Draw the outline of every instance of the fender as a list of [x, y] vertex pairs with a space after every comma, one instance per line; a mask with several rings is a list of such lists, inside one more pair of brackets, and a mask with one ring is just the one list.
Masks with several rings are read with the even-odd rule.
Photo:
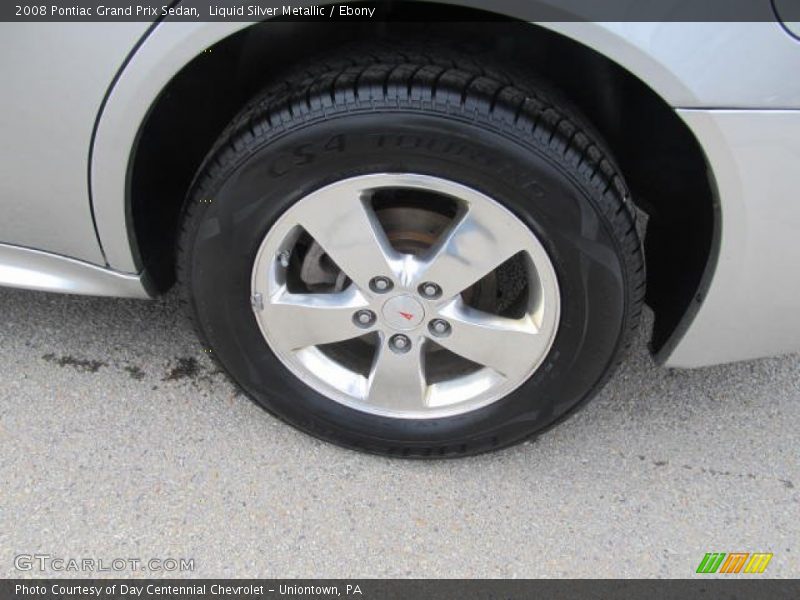
[[[775, 108], [800, 107], [800, 78], [790, 83], [781, 74], [785, 69], [756, 69], [757, 64], [784, 64], [788, 70], [797, 44], [785, 34], [778, 23], [726, 23], [724, 36], [742, 40], [733, 56], [714, 52], [719, 33], [718, 23], [600, 23], [575, 21], [537, 24], [588, 46], [621, 66], [642, 80], [670, 105], [677, 108], [731, 108], [744, 107]], [[113, 83], [100, 113], [92, 148], [90, 183], [98, 235], [110, 267], [133, 273], [138, 268], [129, 243], [125, 201], [126, 173], [138, 130], [149, 108], [172, 77], [205, 49], [252, 24], [247, 22], [162, 22], [157, 23], [147, 31]], [[499, 0], [491, 6], [496, 14], [518, 19], [531, 9], [516, 0]], [[757, 81], [742, 87], [739, 73], [750, 64]], [[447, 4], [479, 8], [481, 3], [474, 0], [447, 0]]]
[[[147, 31], [113, 83], [99, 115], [96, 134], [93, 140], [90, 181], [94, 213], [100, 242], [110, 267], [125, 272], [137, 272], [138, 266], [130, 244], [126, 200], [126, 180], [131, 154], [140, 127], [150, 107], [173, 76], [204, 50], [223, 39], [249, 26], [248, 22], [162, 22], [156, 24]], [[674, 106], [690, 106], [698, 102], [697, 95], [684, 85], [677, 66], [670, 65], [668, 57], [656, 58], [647, 51], [646, 42], [653, 34], [650, 26], [638, 39], [631, 37], [625, 23], [617, 24], [617, 30], [610, 24], [567, 22], [541, 25], [579, 41], [585, 40], [591, 47], [607, 56], [650, 84], [653, 89]], [[501, 0], [492, 7], [500, 15], [513, 17], [520, 4], [512, 0]], [[652, 30], [679, 24], [652, 24]], [[476, 2], [449, 2], [467, 6]]]

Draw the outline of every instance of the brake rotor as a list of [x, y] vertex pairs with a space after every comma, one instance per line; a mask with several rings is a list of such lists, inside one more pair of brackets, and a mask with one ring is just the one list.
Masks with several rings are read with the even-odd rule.
[[[415, 207], [390, 207], [375, 212], [393, 248], [399, 252], [416, 256], [422, 255], [432, 247], [451, 223], [451, 218], [438, 212]], [[348, 285], [349, 281], [316, 241], [313, 240], [301, 262], [300, 277], [310, 290], [316, 292], [340, 292]], [[492, 312], [498, 311], [498, 299], [509, 296], [506, 294], [498, 294], [497, 277], [494, 271], [476, 283], [463, 293], [465, 302], [477, 309]]]

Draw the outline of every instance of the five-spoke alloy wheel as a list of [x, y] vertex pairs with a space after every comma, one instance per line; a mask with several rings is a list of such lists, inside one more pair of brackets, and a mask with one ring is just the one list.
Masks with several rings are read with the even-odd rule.
[[[549, 351], [557, 328], [560, 303], [556, 275], [546, 252], [530, 229], [500, 204], [474, 189], [440, 178], [416, 174], [371, 174], [338, 181], [308, 195], [288, 209], [268, 232], [255, 260], [252, 278], [255, 315], [272, 350], [295, 375], [322, 394], [359, 410], [399, 418], [433, 418], [457, 415], [486, 405], [512, 392], [534, 372]], [[496, 302], [483, 307], [475, 286], [489, 286], [507, 261], [515, 266], [517, 296], [499, 310]], [[302, 280], [310, 245], [318, 244], [342, 287], [330, 286], [314, 293]], [[407, 230], [385, 229], [380, 216], [412, 209], [420, 191], [426, 195], [430, 217], [421, 214], [419, 229], [406, 222]], [[389, 191], [395, 202], [376, 208], [372, 201]], [[424, 225], [442, 220], [434, 235]], [[402, 242], [410, 238], [418, 243], [404, 249]], [[301, 254], [287, 263], [280, 258]]]

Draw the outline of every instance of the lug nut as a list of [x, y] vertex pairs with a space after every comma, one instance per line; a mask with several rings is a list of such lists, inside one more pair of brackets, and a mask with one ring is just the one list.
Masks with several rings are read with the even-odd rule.
[[429, 330], [434, 336], [439, 337], [444, 337], [448, 336], [451, 332], [451, 328], [450, 324], [446, 321], [442, 319], [433, 319], [429, 324]]
[[411, 343], [410, 339], [406, 336], [401, 334], [397, 334], [392, 336], [389, 340], [389, 345], [392, 350], [398, 353], [403, 353], [408, 352], [411, 348]]
[[425, 282], [418, 287], [419, 294], [428, 299], [433, 299], [437, 298], [441, 296], [442, 292], [441, 288], [437, 284], [430, 282]]
[[370, 310], [363, 309], [356, 312], [353, 317], [354, 323], [358, 326], [363, 328], [367, 328], [373, 325], [376, 319], [375, 313]]
[[390, 291], [393, 287], [393, 283], [389, 278], [381, 276], [373, 278], [370, 282], [370, 287], [374, 292], [381, 293], [385, 293]]

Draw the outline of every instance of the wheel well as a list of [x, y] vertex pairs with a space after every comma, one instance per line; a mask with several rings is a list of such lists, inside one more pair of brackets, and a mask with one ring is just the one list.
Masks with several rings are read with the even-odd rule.
[[[130, 162], [127, 195], [138, 261], [160, 292], [174, 283], [175, 243], [182, 203], [193, 178], [204, 157], [229, 121], [269, 80], [299, 62], [354, 39], [413, 37], [443, 39], [469, 52], [491, 53], [507, 63], [517, 63], [551, 81], [588, 117], [610, 145], [631, 188], [635, 204], [649, 216], [644, 244], [647, 268], [647, 302], [656, 314], [651, 347], [658, 352], [681, 324], [682, 317], [700, 302], [704, 274], [713, 258], [716, 222], [715, 199], [704, 155], [692, 133], [669, 106], [643, 82], [612, 61], [585, 46], [533, 24], [490, 17], [491, 21], [480, 21], [481, 11], [413, 2], [399, 5], [412, 22], [352, 23], [329, 24], [280, 21], [253, 25], [209, 47], [180, 71], [156, 99], [140, 129]], [[436, 10], [439, 21], [447, 15], [447, 27], [425, 22], [425, 11]]]

